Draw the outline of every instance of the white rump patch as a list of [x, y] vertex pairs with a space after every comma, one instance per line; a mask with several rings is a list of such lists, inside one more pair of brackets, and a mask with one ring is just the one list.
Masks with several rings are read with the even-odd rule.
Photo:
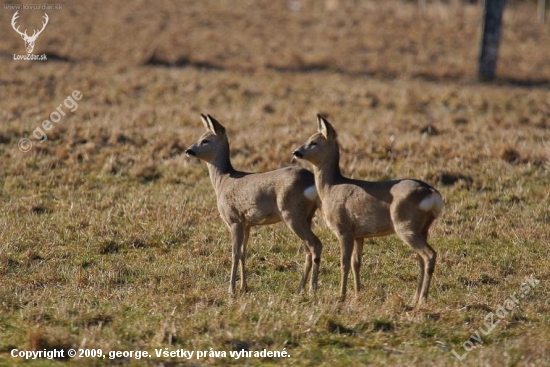
[[311, 186], [304, 190], [304, 194], [307, 199], [311, 201], [315, 201], [317, 198], [317, 191], [315, 186]]
[[428, 196], [421, 201], [419, 205], [420, 210], [428, 212], [432, 211], [433, 215], [437, 217], [443, 209], [444, 205], [441, 195], [437, 192], [434, 192]]

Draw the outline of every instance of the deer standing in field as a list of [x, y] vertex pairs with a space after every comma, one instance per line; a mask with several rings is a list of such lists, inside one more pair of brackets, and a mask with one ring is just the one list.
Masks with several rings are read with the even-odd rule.
[[429, 228], [442, 210], [444, 205], [442, 197], [438, 191], [426, 183], [418, 180], [408, 179], [391, 181], [373, 182], [345, 178], [341, 173], [339, 165], [339, 148], [336, 131], [323, 116], [318, 115], [318, 132], [309, 138], [305, 144], [293, 152], [293, 157], [307, 161], [313, 165], [317, 191], [321, 201], [321, 209], [327, 225], [338, 238], [341, 249], [341, 287], [340, 292], [341, 300], [345, 299], [347, 282], [351, 261], [353, 257], [353, 271], [356, 296], [360, 289], [360, 269], [364, 238], [384, 236], [395, 233], [416, 252], [420, 271], [418, 286], [414, 298], [414, 305], [427, 299], [430, 284], [436, 261], [436, 253], [427, 242]]
[[39, 31], [35, 29], [31, 37], [26, 34], [27, 29], [23, 32], [19, 31], [19, 25], [16, 29], [16, 20], [18, 17], [18, 11], [16, 11], [12, 18], [11, 24], [13, 29], [21, 36], [25, 43], [25, 47], [28, 54], [32, 53], [37, 38], [42, 32], [45, 28], [48, 22], [49, 18], [46, 12], [44, 16], [45, 21], [43, 22], [42, 27]]
[[245, 254], [251, 226], [272, 224], [282, 221], [299, 237], [303, 240], [306, 251], [306, 258], [298, 292], [303, 292], [311, 270], [310, 292], [315, 292], [317, 288], [317, 281], [322, 249], [322, 244], [311, 229], [311, 222], [317, 207], [318, 198], [312, 172], [298, 167], [288, 167], [262, 173], [247, 173], [235, 170], [230, 162], [230, 148], [225, 129], [219, 122], [209, 115], [200, 115], [206, 131], [192, 146], [185, 151], [187, 156], [199, 158], [207, 163], [211, 181], [217, 197], [217, 206], [222, 219], [230, 229], [233, 248], [233, 258], [229, 290], [231, 294], [235, 293], [237, 267], [240, 263], [240, 289], [246, 291], [245, 266]]

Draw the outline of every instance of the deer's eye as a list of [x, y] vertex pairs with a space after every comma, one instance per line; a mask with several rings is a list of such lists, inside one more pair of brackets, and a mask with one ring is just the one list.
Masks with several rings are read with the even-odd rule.
[[208, 144], [209, 142], [209, 140], [208, 139], [204, 139], [199, 143], [202, 145]]
[[312, 147], [317, 146], [317, 142], [313, 142], [315, 141], [309, 143], [311, 144], [308, 144]]

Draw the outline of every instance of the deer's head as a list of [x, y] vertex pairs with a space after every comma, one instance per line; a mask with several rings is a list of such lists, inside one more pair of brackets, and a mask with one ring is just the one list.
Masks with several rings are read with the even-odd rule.
[[31, 37], [26, 34], [26, 28], [24, 32], [19, 31], [19, 25], [16, 29], [16, 20], [18, 17], [18, 12], [17, 10], [12, 19], [11, 23], [14, 30], [19, 34], [20, 34], [25, 43], [25, 47], [28, 54], [32, 53], [35, 43], [37, 38], [47, 25], [49, 18], [46, 12], [44, 16], [45, 21], [43, 22], [42, 27], [39, 31], [35, 29]]
[[196, 143], [189, 147], [185, 152], [187, 156], [198, 158], [212, 164], [217, 161], [222, 160], [227, 160], [229, 156], [229, 145], [224, 126], [211, 116], [201, 114], [201, 119], [205, 128], [206, 132], [198, 139]]
[[327, 162], [334, 160], [338, 161], [339, 157], [339, 147], [337, 141], [337, 134], [334, 128], [324, 116], [317, 114], [318, 126], [318, 132], [310, 137], [305, 144], [300, 147], [293, 152], [293, 159], [302, 159], [311, 163], [317, 167], [323, 166]]

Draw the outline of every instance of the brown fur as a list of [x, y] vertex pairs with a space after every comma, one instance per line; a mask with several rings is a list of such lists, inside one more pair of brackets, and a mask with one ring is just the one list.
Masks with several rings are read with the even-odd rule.
[[245, 257], [246, 247], [251, 227], [276, 223], [282, 221], [299, 237], [303, 240], [306, 251], [306, 258], [299, 289], [302, 292], [312, 270], [310, 289], [313, 293], [317, 288], [317, 280], [322, 248], [321, 242], [311, 230], [311, 222], [317, 207], [317, 199], [309, 200], [303, 192], [314, 185], [314, 177], [310, 171], [296, 167], [288, 167], [262, 173], [247, 173], [235, 170], [231, 165], [229, 143], [223, 126], [211, 116], [200, 115], [206, 131], [196, 142], [186, 150], [186, 155], [196, 157], [207, 162], [210, 178], [216, 193], [218, 210], [223, 220], [230, 229], [233, 243], [233, 259], [229, 291], [234, 294], [237, 268], [240, 263], [241, 289], [246, 290], [245, 271]]
[[419, 282], [414, 299], [415, 305], [426, 300], [436, 261], [436, 253], [427, 243], [428, 229], [443, 207], [443, 201], [438, 191], [424, 182], [412, 179], [378, 182], [373, 182], [349, 179], [341, 175], [339, 164], [339, 148], [336, 131], [328, 121], [318, 115], [319, 132], [315, 134], [302, 146], [294, 152], [294, 157], [309, 161], [313, 165], [316, 185], [322, 204], [321, 208], [327, 224], [339, 239], [341, 250], [341, 298], [345, 299], [347, 279], [352, 259], [356, 294], [360, 289], [359, 275], [364, 238], [384, 236], [395, 233], [417, 253], [420, 270]]

